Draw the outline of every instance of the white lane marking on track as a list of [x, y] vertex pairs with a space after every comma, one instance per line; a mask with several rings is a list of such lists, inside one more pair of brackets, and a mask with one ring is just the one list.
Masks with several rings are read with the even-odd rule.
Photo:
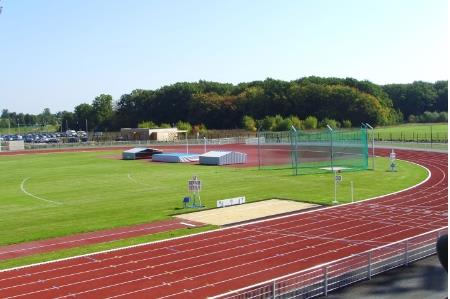
[[42, 201], [59, 205], [61, 205], [64, 203], [53, 201], [48, 199], [42, 198], [31, 193], [26, 190], [24, 186], [26, 181], [27, 181], [31, 178], [30, 177], [26, 177], [22, 182], [20, 187], [22, 192], [29, 196]]
[[[99, 239], [112, 236], [116, 236], [131, 233], [150, 230], [155, 229], [168, 227], [173, 226], [179, 224], [177, 223], [168, 223], [170, 224], [149, 227], [145, 227], [140, 229], [136, 229], [124, 231], [122, 232], [114, 232], [106, 234], [99, 235], [95, 235], [91, 237], [81, 238], [76, 239], [67, 241], [56, 242], [43, 245], [28, 247], [20, 249], [11, 250], [3, 252], [0, 252], [0, 256], [3, 255], [17, 252], [26, 251], [39, 248], [44, 248], [53, 246], [58, 245], [74, 243], [81, 242], [94, 239]], [[183, 223], [179, 223], [182, 224], [188, 225], [184, 223]]]
[[184, 222], [180, 222], [180, 224], [181, 224], [192, 227], [196, 227], [196, 225], [189, 223]]

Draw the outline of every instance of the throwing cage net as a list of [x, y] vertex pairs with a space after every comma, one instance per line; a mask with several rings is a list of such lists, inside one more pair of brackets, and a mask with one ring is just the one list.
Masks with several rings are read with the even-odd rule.
[[294, 175], [305, 174], [320, 173], [339, 170], [342, 171], [355, 171], [368, 169], [368, 136], [366, 127], [361, 129], [333, 130], [328, 129], [317, 131], [308, 131], [294, 130], [282, 132], [258, 132], [258, 161], [260, 169], [292, 169]]

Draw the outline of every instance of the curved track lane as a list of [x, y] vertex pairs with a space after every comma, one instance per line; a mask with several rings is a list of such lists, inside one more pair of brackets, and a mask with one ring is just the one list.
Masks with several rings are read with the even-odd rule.
[[[202, 298], [240, 288], [374, 248], [436, 229], [447, 227], [447, 154], [398, 150], [397, 157], [423, 165], [431, 171], [431, 177], [425, 183], [403, 192], [366, 201], [277, 218], [186, 237], [27, 267], [0, 272], [0, 298], [197, 298]], [[380, 150], [377, 154], [387, 155], [387, 151]]]

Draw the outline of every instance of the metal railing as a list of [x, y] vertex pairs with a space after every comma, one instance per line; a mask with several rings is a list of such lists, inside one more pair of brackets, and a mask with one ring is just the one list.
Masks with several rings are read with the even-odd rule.
[[415, 261], [436, 253], [436, 240], [441, 235], [447, 233], [447, 228], [439, 229], [396, 242], [375, 248], [365, 252], [357, 254], [281, 277], [251, 286], [212, 297], [209, 299], [244, 299], [281, 298], [285, 299], [292, 298], [313, 298], [319, 296], [326, 296], [329, 292], [343, 287], [356, 282], [369, 279], [373, 276], [397, 267], [403, 266]]
[[[152, 146], [154, 147], [168, 145], [184, 145], [189, 144], [189, 146], [200, 145], [215, 145], [238, 144], [245, 144], [247, 137], [226, 137], [228, 138], [200, 139], [192, 139], [186, 140], [184, 139], [169, 141], [135, 140], [131, 141], [93, 141], [85, 142], [65, 143], [61, 142], [57, 143], [25, 143], [25, 150], [65, 149], [80, 148], [87, 148], [110, 147], [113, 149], [115, 147], [142, 146]], [[6, 143], [2, 145], [2, 151], [9, 151]]]

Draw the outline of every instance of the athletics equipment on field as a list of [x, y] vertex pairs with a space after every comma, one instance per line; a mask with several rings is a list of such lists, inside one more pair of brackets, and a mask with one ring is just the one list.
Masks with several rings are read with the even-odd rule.
[[230, 151], [210, 151], [206, 153], [199, 156], [199, 164], [210, 165], [220, 165], [241, 164], [246, 163], [247, 159], [247, 154], [238, 152]]
[[316, 173], [320, 173], [334, 171], [338, 169], [342, 171], [352, 171], [368, 169], [368, 152], [367, 127], [353, 129], [335, 130], [328, 127], [327, 129], [306, 131], [292, 129], [291, 131], [277, 132], [258, 132], [258, 164], [260, 169], [292, 169], [294, 175]]
[[186, 205], [185, 203], [185, 207], [192, 208], [203, 208], [204, 206], [201, 201], [200, 194], [200, 192], [202, 188], [202, 183], [200, 179], [196, 176], [193, 176], [191, 180], [188, 181], [188, 191], [192, 193], [192, 196], [191, 205]]
[[199, 155], [197, 154], [176, 153], [175, 153], [165, 153], [161, 154], [154, 154], [151, 161], [158, 162], [178, 163], [182, 163], [197, 162], [199, 159]]
[[150, 158], [155, 154], [159, 154], [163, 153], [162, 151], [154, 148], [141, 148], [137, 147], [139, 148], [134, 148], [127, 150], [122, 153], [122, 159], [125, 160], [145, 159], [149, 159]]

